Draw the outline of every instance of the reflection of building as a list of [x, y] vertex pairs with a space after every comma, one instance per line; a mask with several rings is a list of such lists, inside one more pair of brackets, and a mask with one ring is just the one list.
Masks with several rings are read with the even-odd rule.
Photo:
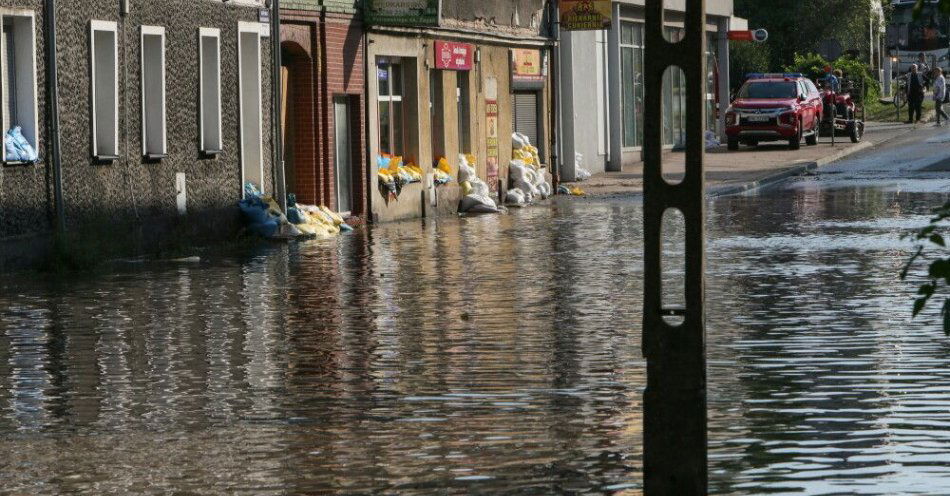
[[[625, 0], [613, 2], [612, 29], [595, 31], [562, 31], [560, 49], [560, 105], [562, 121], [562, 180], [574, 180], [574, 153], [583, 154], [583, 166], [594, 172], [619, 171], [622, 165], [639, 161], [643, 135], [644, 0]], [[733, 0], [711, 0], [707, 3], [707, 128], [721, 134], [722, 123], [717, 122], [717, 89], [719, 101], [728, 100], [728, 43], [725, 37], [729, 29], [747, 29], [746, 21], [732, 16]], [[686, 78], [681, 70], [671, 70], [664, 79], [663, 104], [664, 143], [671, 147], [683, 144], [687, 109], [685, 105]], [[666, 13], [666, 33], [669, 41], [679, 41], [683, 34], [684, 14], [681, 7], [670, 7]]]
[[358, 0], [284, 0], [281, 4], [282, 83], [283, 99], [281, 111], [287, 191], [295, 194], [301, 203], [326, 205], [335, 210], [360, 215], [364, 215], [366, 204], [366, 168], [364, 138], [364, 93], [363, 32]]
[[[543, 162], [550, 162], [551, 121], [549, 12], [543, 0], [474, 2], [459, 0], [436, 1], [418, 0], [419, 9], [404, 10], [405, 2], [374, 0], [367, 8], [369, 62], [372, 76], [367, 82], [370, 162], [375, 164], [377, 155], [390, 154], [416, 164], [429, 174], [441, 156], [447, 159], [456, 176], [459, 152], [476, 155], [478, 175], [492, 186], [504, 188], [511, 154], [511, 131], [524, 132], [540, 150]], [[378, 193], [375, 165], [370, 175], [372, 213], [379, 221], [427, 215], [431, 198], [422, 182], [404, 185], [397, 201]], [[460, 189], [456, 183], [435, 187], [438, 210], [455, 207]]]

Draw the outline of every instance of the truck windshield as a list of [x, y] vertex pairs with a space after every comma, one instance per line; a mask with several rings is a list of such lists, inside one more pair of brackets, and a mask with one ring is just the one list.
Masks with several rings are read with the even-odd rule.
[[795, 98], [798, 96], [797, 83], [793, 82], [766, 82], [748, 82], [741, 88], [738, 94], [738, 98], [757, 99], [779, 99]]

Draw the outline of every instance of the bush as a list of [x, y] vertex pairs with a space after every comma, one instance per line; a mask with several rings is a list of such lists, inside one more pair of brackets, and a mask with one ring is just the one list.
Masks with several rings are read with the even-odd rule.
[[818, 54], [809, 53], [795, 55], [793, 64], [784, 67], [784, 72], [800, 72], [810, 79], [815, 80], [825, 77], [824, 68], [829, 65], [843, 72], [845, 77], [853, 81], [856, 89], [860, 90], [862, 83], [866, 91], [866, 100], [876, 100], [880, 94], [879, 84], [870, 71], [869, 66], [865, 63], [852, 57], [844, 56], [832, 62], [828, 61]]
[[769, 46], [765, 44], [730, 41], [730, 86], [735, 91], [745, 79], [745, 74], [760, 72], [769, 72], [770, 59], [771, 55]]

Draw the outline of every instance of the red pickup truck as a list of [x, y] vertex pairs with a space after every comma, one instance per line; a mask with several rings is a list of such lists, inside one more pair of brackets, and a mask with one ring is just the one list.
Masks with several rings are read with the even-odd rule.
[[803, 137], [808, 145], [817, 145], [823, 109], [821, 95], [813, 82], [798, 73], [777, 74], [749, 74], [726, 113], [726, 130], [729, 150], [738, 150], [740, 143], [752, 146], [768, 141], [787, 141], [791, 149], [798, 149]]

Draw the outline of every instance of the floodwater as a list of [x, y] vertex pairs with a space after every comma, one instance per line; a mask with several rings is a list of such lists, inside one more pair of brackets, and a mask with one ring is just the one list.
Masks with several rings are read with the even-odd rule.
[[[262, 494], [602, 493], [637, 494], [641, 486], [643, 361], [639, 345], [642, 285], [640, 200], [563, 200], [502, 215], [391, 224], [331, 241], [263, 246], [239, 255], [208, 256], [196, 264], [154, 263], [118, 265], [106, 275], [54, 281], [0, 276], [0, 493], [20, 494], [184, 492]], [[926, 223], [928, 209], [946, 200], [946, 193], [859, 188], [825, 188], [802, 184], [763, 195], [716, 199], [709, 207], [708, 344], [711, 490], [717, 493], [934, 493], [950, 489], [950, 345], [932, 312], [914, 322], [908, 317], [914, 286], [897, 278], [910, 246], [900, 235]]]

